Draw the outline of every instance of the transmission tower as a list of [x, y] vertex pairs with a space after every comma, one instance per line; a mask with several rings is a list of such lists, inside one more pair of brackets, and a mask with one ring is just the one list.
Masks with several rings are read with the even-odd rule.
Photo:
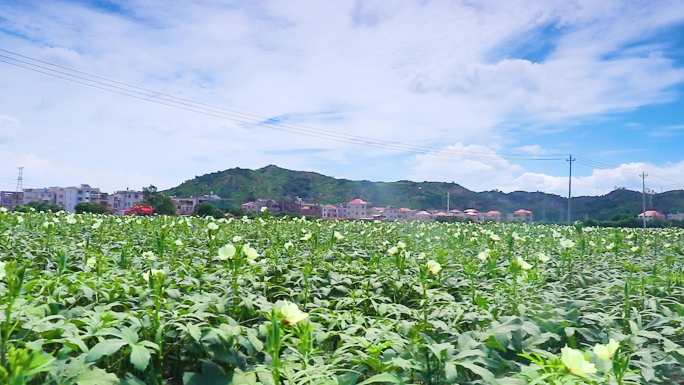
[[23, 171], [24, 167], [20, 166], [19, 168], [18, 166], [18, 171], [17, 182], [15, 192], [15, 204], [18, 205], [20, 204], [20, 195], [23, 191]]

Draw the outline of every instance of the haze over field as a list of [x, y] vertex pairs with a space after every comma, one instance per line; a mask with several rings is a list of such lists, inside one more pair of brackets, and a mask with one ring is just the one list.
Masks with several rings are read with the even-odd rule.
[[[170, 7], [163, 1], [0, 1], [0, 48], [33, 58], [250, 115], [254, 119], [228, 119], [157, 104], [77, 84], [0, 61], [0, 189], [13, 189], [17, 166], [25, 166], [25, 187], [86, 183], [110, 190], [154, 184], [167, 189], [193, 176], [234, 167], [258, 168], [270, 164], [345, 178], [390, 181], [402, 179], [452, 181], [472, 190], [526, 190], [565, 194], [567, 187], [567, 153], [577, 156], [575, 195], [604, 194], [618, 186], [641, 189], [640, 172], [648, 172], [648, 186], [658, 191], [684, 188], [684, 25], [684, 4], [680, 1], [507, 1], [463, 2], [452, 1], [218, 2], [182, 2]], [[399, 142], [410, 146], [370, 146], [329, 139], [330, 135], [301, 135], [302, 128], [321, 132]], [[282, 125], [300, 128], [298, 134]]]

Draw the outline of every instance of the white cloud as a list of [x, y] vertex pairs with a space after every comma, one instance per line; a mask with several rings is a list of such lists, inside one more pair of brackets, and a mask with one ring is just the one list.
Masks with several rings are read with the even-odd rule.
[[545, 154], [546, 152], [543, 147], [537, 144], [533, 144], [529, 145], [525, 145], [516, 147], [513, 149], [521, 153], [530, 155], [535, 156], [539, 156]]
[[[0, 34], [2, 47], [79, 69], [203, 102], [269, 117], [293, 114], [301, 116], [295, 123], [349, 135], [358, 135], [432, 146], [438, 143], [469, 143], [454, 148], [483, 150], [511, 146], [533, 155], [541, 150], [533, 145], [520, 146], [529, 139], [509, 136], [502, 127], [559, 125], [586, 117], [672, 100], [671, 87], [684, 81], [684, 74], [666, 54], [666, 47], [656, 45], [620, 51], [624, 47], [684, 19], [684, 5], [677, 1], [642, 5], [627, 1], [520, 1], [484, 3], [355, 1], [317, 2], [304, 1], [241, 3], [228, 6], [210, 2], [181, 2], [170, 8], [166, 2], [135, 1], [121, 5], [123, 13], [110, 13], [78, 3], [48, 2], [0, 4], [0, 28], [14, 34]], [[0, 63], [0, 115], [11, 115], [23, 123], [13, 135], [12, 153], [30, 153], [52, 164], [51, 172], [27, 167], [27, 174], [36, 184], [89, 182], [110, 189], [151, 183], [167, 187], [198, 174], [236, 166], [257, 167], [270, 163], [339, 175], [340, 170], [352, 170], [346, 177], [382, 179], [386, 175], [409, 176], [396, 169], [392, 151], [294, 135], [198, 115], [77, 86]], [[446, 163], [429, 156], [412, 170], [410, 176], [452, 177], [465, 185], [496, 189], [525, 171], [506, 160], [491, 165], [473, 157], [461, 159], [469, 167], [456, 174], [439, 174]], [[529, 61], [503, 49], [522, 42], [547, 41], [552, 46], [545, 60]], [[320, 148], [328, 151], [304, 156], [297, 149]], [[539, 31], [553, 25], [554, 37]], [[333, 112], [335, 120], [320, 111]], [[8, 157], [12, 168], [17, 158]]]
[[486, 146], [476, 145], [464, 145], [459, 143], [424, 155], [417, 155], [410, 169], [410, 177], [414, 180], [424, 180], [451, 181], [462, 184], [469, 189], [480, 190], [487, 190], [508, 184], [518, 175], [524, 172], [523, 168], [498, 155], [495, 151]]
[[[506, 159], [492, 149], [485, 146], [465, 146], [461, 144], [455, 144], [429, 154], [416, 156], [410, 168], [412, 179], [421, 180], [454, 181], [472, 190], [479, 191], [497, 188], [505, 192], [516, 191], [542, 191], [566, 196], [568, 189], [568, 177], [550, 175], [538, 172], [532, 172], [521, 166], [518, 161]], [[611, 168], [592, 168], [590, 174], [586, 175], [586, 168], [578, 172], [576, 163], [573, 179], [573, 196], [586, 195], [601, 195], [622, 187], [634, 190], [641, 190], [641, 179], [639, 175], [643, 172], [648, 173], [647, 182], [649, 188], [658, 191], [662, 190], [683, 189], [684, 183], [684, 161], [659, 165], [640, 162], [620, 164]]]

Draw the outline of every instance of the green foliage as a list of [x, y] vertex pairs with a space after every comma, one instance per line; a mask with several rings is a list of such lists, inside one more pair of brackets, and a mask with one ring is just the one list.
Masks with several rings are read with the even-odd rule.
[[143, 199], [144, 203], [149, 205], [153, 207], [156, 214], [163, 215], [176, 215], [176, 209], [171, 198], [167, 195], [158, 191], [156, 186], [150, 185], [150, 186], [143, 188]]
[[206, 202], [197, 206], [195, 211], [195, 215], [202, 217], [208, 217], [221, 218], [224, 216], [224, 212], [212, 204], [210, 203]]
[[596, 228], [557, 225], [333, 221], [281, 218], [264, 215], [254, 218], [146, 217], [88, 214], [0, 212], [0, 384], [23, 385], [161, 385], [242, 384], [265, 385], [372, 385], [377, 384], [576, 385], [670, 385], [684, 382], [684, 230], [672, 228], [656, 229]]
[[82, 202], [75, 205], [75, 212], [80, 214], [84, 213], [103, 214], [108, 212], [107, 208], [103, 205], [99, 203], [93, 202]]
[[13, 211], [22, 212], [29, 212], [33, 211], [42, 212], [57, 212], [63, 210], [63, 208], [57, 205], [48, 202], [40, 201], [35, 201], [22, 205], [16, 206]]

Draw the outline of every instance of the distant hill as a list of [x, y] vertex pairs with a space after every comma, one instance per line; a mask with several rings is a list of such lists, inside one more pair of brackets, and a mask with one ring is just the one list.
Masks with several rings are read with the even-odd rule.
[[[534, 211], [536, 219], [542, 221], [564, 221], [566, 215], [567, 199], [558, 195], [539, 192], [527, 192], [519, 191], [507, 193], [496, 191], [474, 192], [454, 183], [438, 182], [416, 182], [404, 180], [393, 182], [379, 182], [338, 179], [313, 172], [295, 171], [271, 165], [256, 170], [235, 168], [198, 176], [166, 191], [171, 195], [186, 196], [214, 193], [223, 198], [226, 205], [236, 207], [245, 202], [259, 198], [277, 199], [300, 197], [305, 200], [322, 203], [333, 203], [344, 202], [356, 197], [361, 197], [374, 205], [432, 209], [444, 209], [446, 205], [446, 192], [451, 192], [451, 208], [487, 210], [495, 209], [504, 212], [510, 212], [522, 208]], [[629, 190], [621, 189], [602, 196], [585, 196], [573, 198], [573, 219], [590, 219], [608, 220], [618, 215], [637, 215], [641, 210], [641, 193]], [[674, 190], [650, 196], [650, 207], [663, 212], [684, 212], [684, 190]]]

